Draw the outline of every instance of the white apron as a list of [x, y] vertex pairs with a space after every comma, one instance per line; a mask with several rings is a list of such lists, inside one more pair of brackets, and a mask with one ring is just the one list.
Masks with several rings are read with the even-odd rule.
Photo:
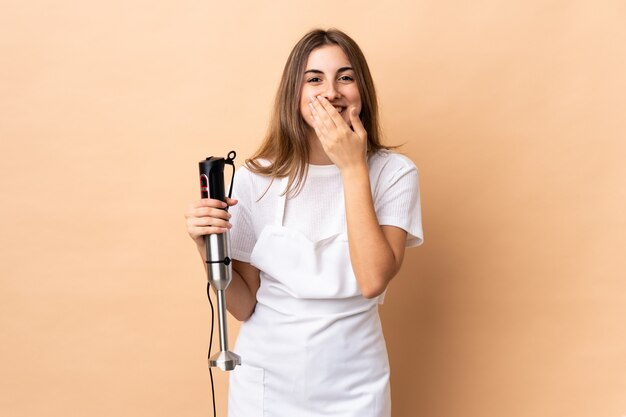
[[[279, 200], [275, 222], [263, 229], [251, 255], [251, 264], [260, 270], [260, 283], [255, 310], [249, 319], [242, 323], [234, 351], [242, 357], [242, 364], [230, 372], [228, 410], [228, 417], [391, 417], [388, 358], [378, 312], [378, 298], [366, 299], [361, 294], [350, 263], [347, 230], [314, 243], [300, 232], [282, 226], [286, 199], [283, 195]], [[343, 208], [343, 196], [338, 196]], [[280, 188], [287, 184], [284, 178]]]

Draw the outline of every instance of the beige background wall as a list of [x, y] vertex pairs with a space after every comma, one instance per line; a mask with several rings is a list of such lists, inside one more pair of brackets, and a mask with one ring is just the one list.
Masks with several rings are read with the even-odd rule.
[[[292, 45], [308, 28], [336, 26], [351, 34], [365, 50], [379, 90], [384, 127], [390, 143], [406, 143], [403, 150], [420, 167], [426, 244], [409, 252], [381, 310], [391, 360], [394, 417], [458, 417], [618, 417], [626, 415], [626, 221], [625, 114], [626, 108], [626, 9], [624, 1], [495, 1], [297, 2], [123, 1], [91, 2], [67, 0], [61, 2], [4, 0], [0, 8], [0, 275], [0, 416], [190, 416], [211, 415], [206, 353], [209, 318], [202, 267], [184, 228], [183, 211], [198, 195], [197, 160], [237, 149], [239, 163], [254, 150], [263, 134], [281, 69]], [[226, 416], [226, 375], [216, 371], [219, 415]], [[239, 326], [231, 320], [232, 342]]]

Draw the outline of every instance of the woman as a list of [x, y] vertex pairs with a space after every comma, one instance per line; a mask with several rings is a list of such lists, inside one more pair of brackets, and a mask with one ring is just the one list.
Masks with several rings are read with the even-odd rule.
[[234, 351], [242, 357], [242, 364], [230, 373], [229, 417], [284, 416], [389, 417], [391, 413], [388, 358], [377, 307], [382, 302], [387, 286], [402, 264], [405, 247], [421, 245], [422, 235], [417, 167], [407, 158], [391, 151], [380, 143], [376, 94], [367, 63], [356, 42], [339, 30], [315, 30], [305, 35], [294, 47], [285, 66], [267, 136], [257, 152], [236, 172], [230, 214], [222, 209], [228, 205], [208, 198], [192, 204], [186, 216], [188, 231], [204, 257], [204, 235], [231, 230], [233, 277], [227, 293], [227, 306], [232, 315], [243, 322]]

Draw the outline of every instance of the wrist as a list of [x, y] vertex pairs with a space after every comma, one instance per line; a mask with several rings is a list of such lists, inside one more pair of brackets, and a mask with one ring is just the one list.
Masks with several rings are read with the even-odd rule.
[[366, 161], [362, 161], [361, 163], [354, 164], [344, 168], [340, 170], [343, 181], [350, 180], [367, 178], [369, 181], [369, 168]]

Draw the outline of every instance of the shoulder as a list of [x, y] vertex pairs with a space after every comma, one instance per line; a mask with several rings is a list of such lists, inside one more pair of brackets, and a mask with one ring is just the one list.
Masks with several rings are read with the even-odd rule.
[[383, 149], [373, 154], [369, 157], [369, 162], [370, 172], [376, 176], [385, 176], [385, 177], [402, 175], [413, 172], [417, 174], [418, 169], [414, 162], [408, 157], [397, 152]]
[[[257, 173], [248, 161], [236, 169], [236, 176], [242, 180], [248, 182], [256, 182], [266, 180], [270, 177]], [[268, 161], [261, 159], [255, 160], [260, 166], [265, 167], [270, 163]]]
[[[238, 195], [245, 195], [252, 200], [256, 200], [265, 195], [268, 190], [273, 190], [278, 185], [279, 181], [275, 181], [272, 177], [258, 173], [247, 162], [236, 169], [234, 181], [235, 183], [233, 188], [238, 190]], [[268, 162], [264, 160], [257, 160], [258, 163], [263, 166]]]

